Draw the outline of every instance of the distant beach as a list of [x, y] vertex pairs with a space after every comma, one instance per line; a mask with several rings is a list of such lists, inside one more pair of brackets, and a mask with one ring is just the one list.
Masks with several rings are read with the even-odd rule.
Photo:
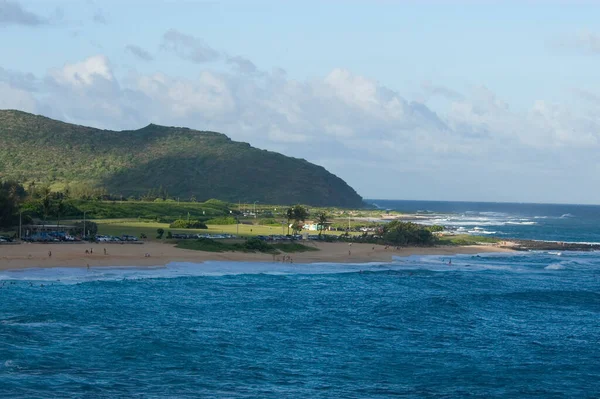
[[405, 247], [397, 249], [380, 245], [354, 243], [350, 246], [346, 243], [309, 243], [320, 251], [301, 252], [276, 255], [261, 253], [231, 252], [206, 252], [176, 248], [172, 243], [148, 242], [141, 245], [131, 245], [86, 243], [70, 244], [36, 244], [26, 243], [19, 245], [0, 245], [0, 270], [20, 269], [42, 267], [83, 267], [120, 266], [154, 266], [165, 265], [171, 262], [236, 261], [257, 262], [282, 262], [285, 254], [291, 258], [286, 262], [303, 263], [349, 263], [390, 262], [393, 256], [473, 254], [487, 252], [506, 252], [512, 250], [495, 246], [480, 245], [464, 246]]

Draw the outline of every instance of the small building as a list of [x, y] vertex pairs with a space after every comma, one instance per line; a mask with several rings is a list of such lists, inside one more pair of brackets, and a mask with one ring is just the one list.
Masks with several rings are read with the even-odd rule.
[[27, 236], [35, 234], [44, 233], [61, 232], [68, 231], [76, 227], [75, 226], [69, 225], [37, 224], [27, 225], [22, 226], [23, 236]]

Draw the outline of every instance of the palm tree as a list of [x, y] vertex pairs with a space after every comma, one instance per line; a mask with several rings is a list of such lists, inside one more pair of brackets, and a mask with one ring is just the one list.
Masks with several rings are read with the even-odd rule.
[[59, 199], [56, 207], [57, 217], [58, 218], [57, 223], [57, 227], [61, 226], [60, 225], [60, 219], [65, 210], [65, 206], [63, 200], [61, 199], [63, 198]]
[[328, 220], [328, 217], [326, 213], [325, 212], [321, 212], [317, 214], [317, 227], [319, 231], [319, 238], [322, 234], [322, 231], [324, 227]]
[[289, 236], [290, 221], [294, 219], [294, 209], [291, 207], [286, 210], [287, 223], [288, 229], [288, 233], [287, 233]]

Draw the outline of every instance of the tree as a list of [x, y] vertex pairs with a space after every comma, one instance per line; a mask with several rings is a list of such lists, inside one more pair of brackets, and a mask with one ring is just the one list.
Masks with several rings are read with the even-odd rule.
[[17, 213], [17, 205], [14, 200], [10, 198], [9, 193], [4, 190], [0, 190], [0, 227], [11, 227], [14, 223], [15, 216]]
[[324, 212], [319, 212], [317, 215], [317, 227], [319, 231], [319, 236], [323, 235], [322, 234], [322, 231], [325, 225], [328, 221], [328, 217], [326, 213]]
[[411, 222], [393, 221], [386, 225], [383, 229], [383, 237], [386, 242], [398, 245], [432, 245], [435, 241], [435, 237], [432, 233], [426, 226], [422, 226]]
[[64, 215], [65, 209], [65, 205], [62, 198], [60, 198], [57, 202], [56, 206], [57, 222], [57, 226], [60, 226], [60, 220], [62, 215]]
[[293, 208], [291, 207], [286, 210], [286, 214], [288, 230], [288, 234], [289, 236], [289, 231], [291, 219], [292, 221], [294, 218]]
[[15, 181], [7, 181], [3, 182], [0, 182], [0, 227], [11, 227], [17, 225], [19, 221], [19, 213], [22, 209], [22, 205], [27, 193], [22, 185]]
[[290, 221], [294, 219], [294, 223], [292, 225], [293, 232], [295, 233], [301, 229], [301, 223], [305, 221], [309, 215], [308, 210], [300, 204], [291, 207], [286, 210], [286, 216], [288, 220], [288, 235], [289, 233], [289, 229]]
[[157, 230], [157, 239], [162, 239], [162, 237], [165, 231], [163, 230], [165, 229], [159, 228]]
[[43, 225], [45, 225], [47, 218], [50, 213], [52, 205], [51, 191], [49, 187], [50, 186], [43, 186], [40, 191], [41, 197], [41, 201], [43, 217]]

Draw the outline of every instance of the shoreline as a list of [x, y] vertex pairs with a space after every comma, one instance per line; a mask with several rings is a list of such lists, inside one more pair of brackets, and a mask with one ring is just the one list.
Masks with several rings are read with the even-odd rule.
[[[155, 242], [148, 242], [143, 245], [104, 245], [100, 243], [93, 243], [85, 245], [72, 245], [27, 243], [0, 247], [0, 270], [17, 270], [33, 268], [44, 268], [63, 267], [84, 268], [88, 267], [132, 266], [137, 267], [166, 265], [173, 262], [202, 263], [208, 261], [253, 262], [282, 262], [283, 256], [289, 256], [292, 263], [310, 264], [315, 263], [353, 263], [390, 262], [394, 256], [403, 257], [414, 255], [446, 255], [473, 254], [495, 252], [513, 252], [513, 249], [487, 245], [450, 246], [386, 248], [385, 246], [361, 243], [313, 243], [307, 244], [316, 247], [319, 251], [284, 253], [277, 255], [261, 253], [229, 252], [208, 252], [175, 248], [175, 244]], [[91, 249], [93, 253], [84, 253]]]

